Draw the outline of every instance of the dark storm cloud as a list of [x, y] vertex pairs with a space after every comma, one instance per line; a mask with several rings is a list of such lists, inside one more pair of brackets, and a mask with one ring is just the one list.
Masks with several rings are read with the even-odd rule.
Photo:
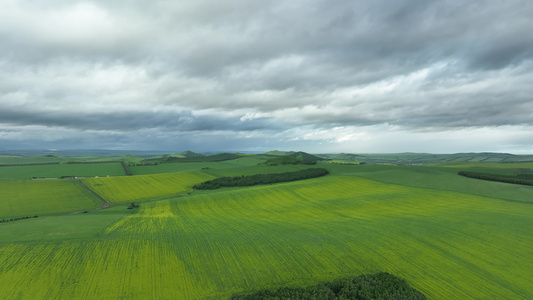
[[[453, 130], [488, 127], [533, 126], [532, 106], [533, 48], [533, 2], [524, 0], [446, 1], [403, 0], [399, 1], [341, 1], [309, 0], [286, 1], [202, 0], [192, 2], [158, 1], [42, 1], [6, 0], [0, 13], [0, 122], [0, 129], [15, 137], [9, 126], [20, 126], [18, 139], [24, 139], [23, 126], [40, 126], [51, 131], [61, 128], [66, 130], [59, 139], [68, 142], [68, 135], [81, 131], [116, 131], [117, 136], [106, 136], [106, 143], [120, 142], [121, 134], [145, 130], [156, 136], [175, 132], [178, 136], [192, 132], [228, 132], [236, 138], [211, 139], [238, 145], [237, 136], [243, 132], [243, 139], [254, 140], [247, 133], [253, 132], [267, 136], [273, 131], [295, 135], [284, 140], [301, 140], [300, 135], [317, 136], [309, 131], [322, 132], [341, 126], [364, 130], [365, 126], [396, 126], [406, 132]], [[304, 126], [305, 130], [287, 130], [293, 126]], [[343, 132], [342, 140], [357, 133]]]
[[280, 129], [278, 125], [272, 124], [271, 120], [263, 118], [248, 120], [238, 118], [220, 117], [215, 115], [201, 116], [195, 116], [191, 111], [177, 112], [133, 112], [87, 113], [79, 112], [75, 114], [68, 111], [27, 111], [4, 109], [0, 112], [0, 119], [3, 124], [24, 125], [35, 125], [49, 127], [61, 127], [84, 130], [103, 130], [129, 132], [136, 131], [140, 129], [156, 129], [164, 131], [240, 131], [250, 131], [270, 127], [273, 129]]

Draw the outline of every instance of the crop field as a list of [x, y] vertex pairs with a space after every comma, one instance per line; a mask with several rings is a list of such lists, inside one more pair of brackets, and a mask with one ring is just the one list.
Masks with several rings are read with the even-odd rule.
[[366, 165], [352, 167], [339, 165], [337, 166], [328, 166], [331, 172], [351, 174], [378, 181], [406, 186], [427, 188], [441, 190], [455, 191], [470, 194], [495, 198], [516, 202], [528, 202], [533, 203], [533, 187], [529, 186], [517, 185], [494, 182], [489, 182], [470, 178], [466, 178], [457, 175], [458, 169], [454, 168], [440, 167], [406, 166]]
[[58, 213], [84, 210], [97, 207], [102, 206], [102, 202], [79, 184], [76, 180], [70, 179], [65, 179], [61, 180], [0, 180], [0, 218], [7, 217], [18, 217], [54, 213]]
[[155, 165], [138, 165], [129, 167], [134, 175], [142, 175], [151, 174], [168, 173], [188, 171], [198, 171], [206, 168], [215, 170], [248, 167], [254, 166], [266, 160], [266, 158], [255, 156], [244, 156], [241, 158], [218, 162], [199, 162], [177, 163], [163, 163]]
[[[26, 154], [17, 152], [17, 155], [1, 155], [2, 151], [0, 149], [0, 165], [25, 164], [34, 164], [57, 163], [80, 162], [110, 162], [125, 161], [140, 162], [142, 158], [127, 154], [119, 156], [107, 155], [99, 155], [90, 151], [87, 153], [83, 153], [63, 151], [57, 154], [45, 154], [37, 155], [38, 151], [30, 151]], [[59, 154], [65, 154], [68, 156], [61, 155]]]
[[12, 166], [0, 166], [0, 179], [28, 179], [31, 177], [54, 178], [59, 178], [62, 176], [87, 177], [102, 176], [121, 176], [126, 175], [121, 164], [116, 162], [114, 163], [98, 163], [76, 164], [62, 164], [40, 165]]
[[[0, 299], [62, 298], [67, 299], [224, 299], [233, 293], [288, 285], [303, 286], [337, 278], [385, 271], [405, 279], [430, 299], [533, 299], [533, 203], [526, 201], [533, 195], [532, 191], [514, 194], [505, 199], [461, 193], [437, 187], [419, 187], [381, 182], [359, 176], [392, 173], [389, 177], [417, 178], [409, 168], [389, 169], [383, 166], [368, 167], [331, 165], [329, 176], [295, 182], [240, 188], [225, 188], [214, 191], [195, 192], [174, 198], [142, 203], [140, 209], [132, 214], [122, 206], [81, 215], [80, 227], [92, 222], [100, 224], [74, 233], [66, 233], [67, 239], [50, 238], [56, 231], [63, 232], [66, 228], [55, 228], [61, 216], [21, 221], [0, 225], [2, 232], [13, 232], [43, 224], [41, 235], [22, 237], [0, 235]], [[86, 183], [108, 199], [117, 202], [130, 202], [132, 198], [153, 197], [175, 194], [176, 190], [162, 192], [154, 182], [164, 182], [184, 191], [194, 182], [213, 178], [198, 171], [171, 174], [85, 179]], [[439, 168], [422, 170], [438, 173]], [[444, 170], [442, 177], [452, 174]]]
[[113, 177], [93, 178], [81, 179], [85, 184], [98, 194], [111, 203], [124, 203], [162, 197], [166, 197], [192, 191], [191, 187], [195, 184], [214, 178], [215, 177], [196, 171], [184, 172], [146, 175]]
[[120, 206], [109, 208], [76, 213], [72, 213], [57, 215], [45, 215], [30, 219], [7, 223], [0, 226], [0, 239], [1, 243], [14, 243], [19, 242], [26, 243], [49, 242], [72, 240], [81, 240], [99, 238], [106, 228], [132, 212]]

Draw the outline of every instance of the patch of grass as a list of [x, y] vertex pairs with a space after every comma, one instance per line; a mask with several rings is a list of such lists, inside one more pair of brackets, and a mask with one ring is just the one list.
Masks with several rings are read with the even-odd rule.
[[87, 178], [82, 180], [85, 184], [107, 201], [111, 203], [126, 203], [130, 202], [180, 194], [191, 191], [193, 185], [213, 178], [212, 176], [199, 172], [190, 171], [192, 172], [167, 173], [163, 174], [129, 176], [96, 178]]
[[16, 166], [6, 166], [0, 167], [0, 179], [29, 179], [30, 177], [59, 178], [63, 176], [93, 177], [96, 176], [118, 176], [125, 175], [124, 170], [120, 163], [91, 163], [83, 164], [66, 164], [44, 165]]
[[129, 167], [134, 175], [141, 175], [165, 173], [183, 172], [188, 171], [220, 170], [236, 168], [243, 168], [248, 169], [248, 167], [254, 166], [261, 162], [264, 162], [266, 159], [256, 156], [246, 156], [232, 160], [217, 162], [208, 162], [172, 163], [163, 163], [156, 165], [135, 165]]
[[325, 166], [332, 172], [353, 174], [358, 176], [383, 182], [415, 187], [419, 187], [452, 191], [515, 201], [528, 202], [533, 203], [533, 187], [494, 182], [490, 182], [463, 177], [457, 175], [458, 170], [455, 168], [437, 167], [415, 166], [372, 165], [352, 166], [335, 166]]
[[68, 179], [62, 180], [0, 180], [0, 189], [1, 193], [0, 200], [0, 218], [5, 217], [18, 217], [47, 214], [84, 210], [98, 207], [102, 205], [102, 202], [80, 185], [77, 181]]
[[63, 215], [52, 215], [5, 224], [0, 224], [0, 244], [27, 242], [43, 242], [92, 239], [104, 236], [104, 229], [124, 217], [131, 214], [131, 211], [127, 211], [124, 206], [110, 208], [101, 210], [92, 210], [85, 213], [74, 213]]

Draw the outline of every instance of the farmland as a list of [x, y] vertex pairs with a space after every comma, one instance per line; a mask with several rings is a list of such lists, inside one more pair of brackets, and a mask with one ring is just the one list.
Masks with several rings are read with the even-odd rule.
[[[59, 215], [68, 199], [79, 198], [95, 207], [101, 205], [99, 200], [71, 180], [1, 180], [2, 190], [13, 190], [10, 198], [24, 204], [18, 213], [24, 215], [39, 207], [45, 215], [36, 219], [29, 219], [0, 225], [0, 298], [125, 299], [224, 299], [235, 293], [287, 286], [308, 286], [342, 277], [350, 277], [368, 273], [387, 272], [403, 278], [430, 299], [528, 299], [533, 297], [533, 260], [533, 187], [483, 181], [457, 176], [457, 168], [416, 166], [317, 164], [331, 173], [324, 177], [277, 184], [227, 188], [210, 191], [191, 191], [192, 185], [217, 177], [297, 170], [308, 166], [257, 166], [267, 157], [251, 156], [225, 162], [193, 163], [171, 166], [180, 172], [82, 179], [84, 183], [114, 206], [108, 209], [92, 210], [85, 214]], [[36, 198], [44, 193], [47, 184], [58, 190], [77, 192], [69, 197], [49, 196], [50, 208], [42, 208]], [[14, 216], [16, 205], [8, 201], [0, 212], [8, 211], [7, 216]], [[140, 202], [140, 209], [127, 210], [125, 204], [134, 201]], [[21, 196], [13, 192], [23, 190], [36, 190], [34, 195]], [[157, 166], [140, 166], [136, 168], [168, 169], [164, 164]], [[514, 167], [530, 168], [525, 164]]]
[[90, 178], [82, 179], [83, 182], [93, 190], [110, 202], [115, 203], [122, 203], [149, 199], [180, 194], [192, 190], [191, 186], [206, 180], [212, 179], [212, 176], [199, 172], [188, 172], [172, 173], [149, 175], [142, 175], [131, 177], [122, 176], [118, 177]]
[[102, 205], [101, 201], [82, 187], [79, 183], [72, 179], [65, 180], [0, 180], [1, 201], [0, 202], [0, 218], [25, 216], [76, 211], [98, 207]]
[[74, 164], [61, 164], [39, 165], [6, 166], [0, 167], [0, 178], [5, 179], [27, 179], [31, 177], [44, 178], [59, 178], [63, 176], [80, 177], [111, 176], [118, 176], [125, 175], [123, 167], [120, 163], [115, 162], [113, 163], [96, 163]]

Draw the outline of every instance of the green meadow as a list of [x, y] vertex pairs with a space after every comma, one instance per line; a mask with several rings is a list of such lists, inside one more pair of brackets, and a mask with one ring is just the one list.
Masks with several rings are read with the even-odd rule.
[[163, 163], [155, 165], [135, 165], [128, 167], [134, 175], [140, 175], [153, 174], [168, 173], [188, 171], [205, 171], [209, 173], [208, 169], [217, 171], [221, 170], [232, 169], [246, 170], [247, 169], [242, 167], [255, 167], [259, 163], [264, 162], [266, 159], [258, 155], [250, 156], [244, 154], [242, 158], [225, 161], [215, 162], [199, 162], [177, 163]]
[[[0, 213], [6, 217], [28, 215], [37, 210], [42, 214], [37, 218], [0, 224], [0, 299], [228, 299], [232, 294], [286, 286], [307, 286], [344, 277], [351, 277], [369, 273], [388, 272], [404, 279], [430, 299], [533, 299], [533, 187], [477, 180], [456, 175], [459, 168], [484, 168], [478, 164], [458, 166], [339, 165], [319, 162], [316, 166], [327, 168], [331, 173], [323, 177], [285, 183], [219, 189], [211, 191], [192, 191], [193, 184], [217, 177], [291, 171], [314, 166], [266, 166], [257, 164], [268, 158], [260, 156], [246, 156], [235, 160], [205, 163], [166, 164], [132, 167], [132, 173], [141, 175], [82, 179], [84, 184], [113, 205], [109, 209], [91, 209], [102, 205], [102, 201], [74, 180], [1, 180]], [[129, 202], [138, 202], [141, 208], [127, 209]], [[532, 169], [527, 163], [508, 168]], [[86, 203], [87, 213], [79, 212]]]
[[192, 191], [191, 187], [196, 184], [213, 178], [215, 177], [196, 171], [189, 172], [169, 173], [145, 175], [134, 176], [130, 177], [124, 176], [114, 177], [88, 178], [82, 179], [82, 182], [99, 195], [111, 203], [122, 203], [145, 200], [176, 195]]
[[122, 166], [120, 163], [115, 162], [113, 163], [95, 163], [61, 164], [39, 165], [6, 166], [0, 166], [0, 179], [28, 179], [32, 177], [41, 178], [59, 178], [63, 176], [80, 177], [111, 176], [119, 176], [126, 175]]
[[84, 210], [102, 206], [102, 201], [88, 191], [74, 179], [66, 179], [62, 180], [0, 180], [0, 218], [19, 217], [70, 212]]

